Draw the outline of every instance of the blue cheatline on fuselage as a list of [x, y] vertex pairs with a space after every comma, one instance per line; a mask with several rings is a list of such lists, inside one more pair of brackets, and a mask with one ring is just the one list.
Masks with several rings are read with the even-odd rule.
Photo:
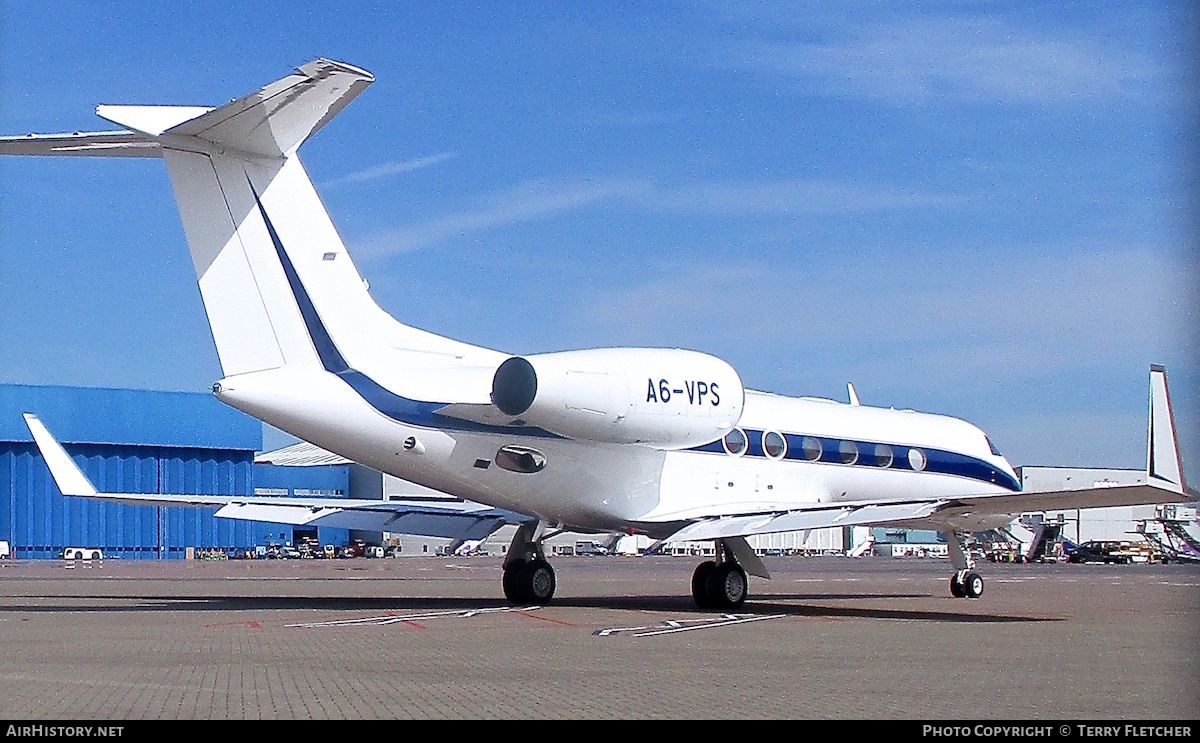
[[[895, 469], [953, 475], [998, 485], [1015, 492], [1021, 491], [1021, 486], [1011, 475], [979, 459], [949, 451], [880, 442], [870, 442], [848, 439], [837, 439], [813, 435], [781, 433], [787, 444], [784, 456], [776, 458], [769, 457], [762, 447], [763, 430], [742, 429], [748, 440], [746, 451], [741, 456], [757, 457], [878, 469]], [[853, 443], [858, 451], [857, 459], [852, 464], [841, 461], [839, 448], [844, 442]], [[726, 450], [722, 439], [694, 448], [690, 451], [716, 453], [731, 456]], [[813, 459], [806, 457], [802, 443], [805, 438], [817, 440], [821, 446], [820, 457]], [[886, 467], [880, 465], [874, 453], [875, 447], [881, 444], [888, 447], [893, 455]], [[912, 466], [909, 456], [911, 450], [917, 450], [924, 456], [925, 466], [919, 470]]]
[[418, 401], [393, 393], [363, 373], [349, 366], [321, 320], [315, 307], [260, 200], [259, 196], [251, 181], [250, 188], [282, 266], [312, 342], [324, 369], [342, 379], [369, 405], [384, 415], [398, 422], [419, 427], [446, 429], [470, 432], [504, 433], [543, 438], [564, 438], [557, 434], [535, 427], [490, 425], [439, 414], [435, 411], [450, 403]]

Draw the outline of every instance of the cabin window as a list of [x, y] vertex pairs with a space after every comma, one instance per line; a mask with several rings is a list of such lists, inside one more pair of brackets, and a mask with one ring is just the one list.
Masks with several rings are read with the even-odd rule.
[[859, 453], [857, 445], [851, 441], [843, 441], [839, 443], [838, 452], [838, 456], [841, 463], [846, 464], [853, 464], [858, 461]]
[[763, 449], [767, 456], [773, 459], [782, 459], [786, 453], [787, 447], [786, 441], [782, 435], [777, 432], [772, 431], [764, 432], [762, 443]]
[[894, 459], [893, 451], [887, 444], [877, 444], [874, 449], [874, 454], [877, 466], [883, 468], [887, 468], [892, 466]]
[[498, 450], [495, 456], [495, 461], [497, 465], [506, 470], [524, 474], [535, 473], [543, 469], [546, 464], [546, 456], [535, 449], [519, 446], [505, 446]]
[[723, 445], [726, 452], [731, 455], [738, 456], [744, 454], [747, 449], [748, 444], [748, 440], [744, 432], [740, 429], [734, 428], [723, 438]]
[[913, 448], [908, 451], [908, 460], [912, 469], [916, 471], [923, 471], [928, 463], [925, 454], [919, 449]]
[[821, 458], [823, 451], [821, 443], [819, 440], [813, 437], [806, 436], [802, 438], [801, 445], [804, 458], [810, 461], [815, 461]]

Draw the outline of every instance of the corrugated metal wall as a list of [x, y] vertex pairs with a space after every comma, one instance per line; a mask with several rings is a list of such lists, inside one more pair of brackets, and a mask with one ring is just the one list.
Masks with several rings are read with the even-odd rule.
[[[289, 528], [277, 525], [213, 518], [216, 509], [200, 508], [136, 506], [61, 496], [53, 482], [45, 465], [32, 443], [0, 442], [0, 495], [4, 500], [0, 515], [0, 538], [10, 542], [18, 558], [56, 558], [64, 547], [101, 547], [107, 556], [134, 559], [183, 558], [187, 548], [249, 548], [291, 536]], [[250, 495], [253, 487], [253, 452], [165, 447], [74, 444], [66, 448], [98, 489], [111, 492], [155, 492]]]

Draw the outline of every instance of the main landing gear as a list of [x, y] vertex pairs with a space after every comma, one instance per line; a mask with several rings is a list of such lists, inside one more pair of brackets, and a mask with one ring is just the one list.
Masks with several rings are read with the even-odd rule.
[[748, 594], [748, 586], [747, 573], [736, 560], [731, 549], [727, 546], [724, 540], [717, 541], [716, 560], [703, 562], [694, 571], [691, 583], [693, 598], [700, 609], [716, 609], [725, 610], [738, 608], [743, 604]]
[[957, 598], [978, 598], [982, 595], [984, 584], [982, 576], [975, 571], [975, 563], [966, 546], [967, 533], [963, 532], [954, 532], [946, 535], [949, 555], [956, 571], [950, 579], [950, 590], [952, 595]]
[[535, 526], [526, 524], [519, 527], [508, 550], [503, 569], [503, 588], [506, 599], [515, 604], [546, 604], [552, 599], [556, 586], [555, 571], [545, 558], [542, 542], [545, 537], [545, 525], [540, 522]]

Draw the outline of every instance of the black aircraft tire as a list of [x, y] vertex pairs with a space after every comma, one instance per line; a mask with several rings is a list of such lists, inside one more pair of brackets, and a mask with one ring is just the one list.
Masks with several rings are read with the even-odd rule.
[[702, 609], [710, 609], [715, 607], [715, 603], [708, 591], [708, 580], [718, 566], [714, 561], [707, 561], [700, 564], [694, 572], [691, 583], [693, 597], [698, 607]]
[[966, 597], [974, 599], [980, 597], [983, 591], [983, 578], [978, 573], [970, 572], [963, 579], [963, 589]]
[[966, 598], [966, 592], [962, 582], [959, 579], [959, 573], [956, 572], [950, 579], [950, 590], [953, 597], [958, 598]]
[[740, 566], [732, 562], [726, 562], [719, 565], [708, 578], [707, 585], [708, 594], [715, 608], [726, 609], [736, 609], [742, 606], [748, 594], [748, 585], [746, 573]]
[[526, 565], [526, 561], [522, 559], [518, 559], [513, 561], [504, 567], [502, 584], [505, 596], [511, 603], [516, 604], [527, 603], [527, 599], [521, 591], [519, 577], [523, 569]]
[[554, 570], [546, 560], [536, 559], [524, 565], [518, 575], [516, 582], [527, 601], [531, 603], [542, 604], [550, 602], [556, 589], [556, 580]]

